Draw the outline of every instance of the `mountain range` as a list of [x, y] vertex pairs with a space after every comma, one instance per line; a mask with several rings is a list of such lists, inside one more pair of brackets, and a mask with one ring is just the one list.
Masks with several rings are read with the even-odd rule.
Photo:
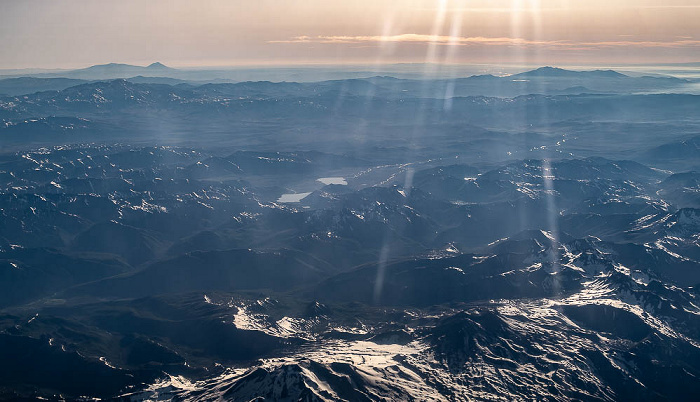
[[[434, 78], [409, 79], [385, 75], [379, 76], [370, 72], [361, 73], [354, 79], [329, 80], [309, 79], [307, 83], [299, 84], [303, 88], [313, 88], [320, 85], [327, 86], [340, 82], [369, 86], [366, 82], [378, 85], [383, 97], [411, 94], [415, 96], [441, 98], [472, 95], [510, 97], [535, 93], [554, 94], [611, 93], [650, 92], [668, 92], [681, 91], [694, 81], [667, 76], [630, 76], [611, 70], [575, 71], [551, 67], [542, 67], [534, 70], [504, 76], [476, 75], [465, 78], [448, 79]], [[175, 85], [182, 84], [197, 86], [208, 84], [235, 83], [240, 86], [262, 85], [262, 82], [247, 82], [233, 70], [217, 70], [175, 69], [157, 62], [145, 67], [113, 63], [66, 71], [13, 76], [5, 78], [0, 77], [0, 94], [15, 96], [41, 91], [61, 90], [78, 84], [102, 80], [126, 79], [131, 82]], [[257, 75], [263, 76], [272, 74], [262, 70]], [[349, 87], [351, 94], [357, 90]], [[281, 79], [277, 86], [285, 84]]]
[[[635, 76], [607, 70], [578, 72], [546, 67], [515, 75], [417, 80], [384, 76], [303, 82], [193, 82], [183, 71], [156, 64], [146, 67], [111, 64], [82, 70], [73, 78], [13, 78], [0, 81], [0, 87], [24, 92], [0, 98], [0, 400], [278, 400], [283, 401], [460, 400], [692, 400], [700, 389], [700, 173], [700, 96], [682, 92], [688, 80]], [[126, 75], [119, 79], [85, 78], [89, 76]]]

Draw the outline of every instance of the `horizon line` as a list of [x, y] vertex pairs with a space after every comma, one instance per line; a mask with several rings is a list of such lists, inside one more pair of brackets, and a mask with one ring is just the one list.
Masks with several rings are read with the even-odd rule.
[[498, 61], [489, 62], [481, 61], [470, 62], [406, 61], [384, 62], [380, 63], [369, 61], [341, 62], [329, 61], [296, 62], [292, 61], [280, 63], [276, 62], [243, 62], [235, 64], [199, 64], [165, 63], [157, 61], [143, 65], [143, 62], [111, 62], [86, 65], [78, 67], [12, 67], [0, 68], [0, 72], [5, 71], [39, 70], [52, 71], [75, 71], [100, 66], [119, 65], [142, 68], [147, 68], [153, 64], [160, 64], [168, 68], [185, 70], [202, 69], [273, 68], [312, 67], [370, 67], [375, 68], [385, 66], [418, 65], [429, 65], [454, 67], [465, 66], [530, 66], [551, 67], [562, 66], [571, 67], [575, 66], [606, 67], [620, 67], [629, 66], [633, 67], [646, 66], [678, 66], [700, 64], [700, 60], [695, 61], [651, 62], [617, 62], [613, 61], [604, 63], [596, 62], [562, 62], [554, 63], [550, 62]]

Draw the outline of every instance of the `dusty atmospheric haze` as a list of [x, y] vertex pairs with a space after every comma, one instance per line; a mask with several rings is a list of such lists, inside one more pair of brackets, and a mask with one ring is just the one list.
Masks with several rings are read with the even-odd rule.
[[361, 0], [357, 1], [94, 1], [0, 0], [0, 400], [241, 401], [680, 401], [697, 399], [700, 389], [700, 3], [680, 0], [494, 1]]

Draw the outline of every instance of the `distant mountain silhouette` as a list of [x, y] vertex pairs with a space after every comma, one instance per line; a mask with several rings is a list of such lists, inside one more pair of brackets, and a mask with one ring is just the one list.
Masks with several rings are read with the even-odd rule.
[[146, 67], [152, 69], [165, 69], [172, 70], [172, 68], [168, 67], [163, 64], [159, 62], [155, 62]]
[[628, 77], [627, 75], [611, 70], [576, 71], [562, 69], [554, 67], [546, 66], [529, 71], [513, 75], [510, 77], [526, 77], [549, 78], [547, 77], [556, 78], [619, 78]]
[[152, 76], [155, 74], [162, 74], [166, 72], [173, 72], [178, 70], [166, 66], [159, 62], [155, 62], [145, 67], [118, 63], [111, 63], [91, 66], [86, 68], [75, 70], [62, 74], [67, 77], [79, 77], [85, 79], [104, 79], [127, 78], [138, 76]]
[[166, 69], [173, 70], [172, 68], [168, 67], [163, 64], [159, 62], [155, 62], [145, 67], [127, 64], [119, 63], [111, 63], [95, 65], [85, 68], [79, 70], [85, 71], [89, 70], [93, 71], [102, 70], [109, 70], [132, 69], [136, 69], [140, 70], [147, 69]]

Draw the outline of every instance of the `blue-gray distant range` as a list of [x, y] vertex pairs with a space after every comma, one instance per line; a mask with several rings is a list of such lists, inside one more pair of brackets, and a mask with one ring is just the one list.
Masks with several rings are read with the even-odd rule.
[[460, 400], [693, 400], [700, 391], [700, 102], [695, 75], [660, 74], [658, 70], [567, 69], [546, 67], [496, 74], [457, 74], [458, 67], [397, 66], [381, 72], [359, 68], [175, 69], [156, 63], [143, 67], [109, 63], [80, 70], [7, 72], [0, 82], [0, 222], [0, 400], [272, 400], [277, 401]]
[[[123, 79], [136, 83], [165, 84], [169, 85], [186, 84], [192, 86], [214, 83], [237, 83], [253, 81], [267, 81], [279, 83], [334, 81], [352, 79], [371, 79], [384, 86], [389, 85], [395, 91], [419, 92], [427, 89], [425, 80], [431, 81], [430, 90], [442, 92], [431, 96], [447, 97], [469, 95], [498, 96], [513, 96], [536, 93], [559, 94], [598, 93], [665, 92], [700, 92], [696, 84], [700, 84], [700, 73], [689, 72], [686, 65], [670, 66], [654, 66], [651, 73], [632, 66], [626, 74], [610, 70], [593, 69], [586, 71], [572, 71], [559, 68], [545, 67], [526, 72], [519, 72], [517, 67], [508, 67], [480, 65], [450, 66], [414, 64], [401, 64], [381, 66], [357, 66], [331, 67], [325, 66], [199, 68], [175, 69], [156, 62], [146, 66], [138, 66], [114, 63], [73, 70], [0, 70], [0, 94], [11, 95], [21, 95], [42, 91], [61, 90], [78, 84], [104, 80]], [[387, 78], [401, 79], [393, 82], [385, 82]]]

